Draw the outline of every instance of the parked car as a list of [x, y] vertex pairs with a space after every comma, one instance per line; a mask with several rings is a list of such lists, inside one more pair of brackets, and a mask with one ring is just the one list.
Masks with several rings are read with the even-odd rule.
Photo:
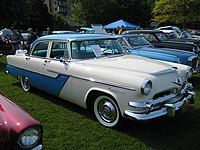
[[200, 39], [197, 37], [191, 37], [193, 36], [188, 33], [189, 32], [184, 31], [182, 32], [181, 32], [179, 36], [171, 40], [173, 40], [181, 42], [193, 43], [200, 47]]
[[95, 32], [93, 28], [87, 27], [81, 27], [79, 31], [81, 33], [94, 33]]
[[26, 54], [21, 51], [17, 52], [16, 55], [11, 55], [7, 56], [7, 72], [20, 80], [22, 88], [27, 91], [34, 87], [66, 100], [70, 101], [82, 107], [90, 109], [93, 111], [98, 121], [103, 125], [107, 127], [116, 127], [121, 123], [122, 118], [126, 118], [138, 120], [147, 120], [167, 115], [174, 116], [176, 111], [180, 110], [187, 105], [193, 103], [193, 99], [192, 84], [188, 83], [187, 79], [192, 76], [192, 72], [191, 67], [173, 63], [169, 64], [155, 61], [154, 60], [138, 56], [128, 55], [119, 42], [117, 37], [113, 36], [96, 34], [61, 34], [59, 35], [51, 35], [38, 38], [32, 45], [30, 54]]
[[198, 55], [192, 52], [185, 51], [174, 49], [165, 48], [163, 49], [154, 47], [154, 46], [149, 43], [147, 39], [143, 36], [138, 34], [124, 34], [119, 36], [120, 43], [124, 46], [122, 47], [127, 47], [128, 49], [132, 54], [147, 57], [153, 59], [161, 60], [166, 61], [188, 65], [192, 67], [194, 72], [196, 73], [199, 72], [200, 68], [198, 61]]
[[184, 50], [194, 52], [199, 55], [200, 55], [200, 51], [199, 47], [195, 44], [194, 43], [190, 43], [174, 41], [170, 41], [170, 39], [166, 36], [164, 32], [157, 30], [129, 30], [127, 31], [126, 31], [122, 34], [141, 34], [145, 36], [149, 41], [150, 43], [156, 47], [163, 48], [168, 48]]
[[29, 149], [40, 150], [43, 148], [42, 144], [42, 140], [43, 128], [41, 124], [24, 110], [4, 95], [0, 93], [0, 142], [0, 149], [3, 150], [27, 150]]
[[10, 29], [2, 29], [0, 32], [0, 54], [6, 55], [10, 54], [14, 54], [13, 53], [10, 41], [8, 40], [10, 40], [10, 36], [12, 32]]
[[175, 26], [163, 26], [156, 29], [157, 30], [171, 30], [172, 32], [172, 30], [176, 32], [178, 34], [182, 33], [181, 32], [181, 29], [179, 27]]
[[77, 33], [75, 31], [65, 30], [60, 30], [58, 31], [52, 31], [52, 34], [72, 34]]

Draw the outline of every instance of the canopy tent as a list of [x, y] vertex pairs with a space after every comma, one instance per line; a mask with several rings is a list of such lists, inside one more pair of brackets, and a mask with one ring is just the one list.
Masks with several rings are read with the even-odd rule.
[[114, 22], [104, 26], [104, 29], [115, 29], [119, 27], [124, 26], [124, 28], [129, 29], [134, 29], [140, 27], [140, 26], [133, 24], [127, 22], [121, 19], [121, 20]]

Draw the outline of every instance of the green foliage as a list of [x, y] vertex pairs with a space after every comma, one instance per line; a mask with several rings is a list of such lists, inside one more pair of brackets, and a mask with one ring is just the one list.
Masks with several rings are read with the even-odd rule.
[[166, 23], [172, 23], [186, 25], [193, 23], [199, 24], [200, 22], [200, 1], [198, 0], [172, 0], [174, 1], [168, 0], [159, 0], [155, 3], [155, 7], [153, 10], [154, 18], [157, 22], [158, 21]]
[[58, 29], [63, 28], [65, 29], [67, 26], [68, 28], [68, 19], [64, 16], [60, 14], [56, 13], [57, 14], [52, 14], [53, 20], [53, 26], [54, 24], [53, 29], [55, 29], [60, 28]]
[[123, 19], [136, 24], [140, 24], [143, 26], [148, 26], [149, 22], [151, 18], [151, 7], [153, 0], [145, 1], [147, 0], [109, 0], [111, 1], [103, 0], [77, 0], [72, 2], [71, 1], [72, 13], [72, 20], [81, 23], [89, 25], [92, 23], [97, 23], [106, 24], [112, 22], [112, 21], [116, 21], [120, 19]]
[[6, 27], [8, 28], [12, 26], [15, 26], [19, 28], [23, 28], [27, 29], [29, 27], [41, 29], [43, 29], [47, 26], [51, 25], [52, 21], [51, 15], [48, 13], [47, 6], [43, 4], [44, 0], [9, 0], [9, 2], [5, 0], [1, 0], [0, 5], [0, 7], [4, 9], [1, 9], [0, 10], [0, 15], [1, 13], [0, 20], [1, 20], [0, 25], [1, 28]]

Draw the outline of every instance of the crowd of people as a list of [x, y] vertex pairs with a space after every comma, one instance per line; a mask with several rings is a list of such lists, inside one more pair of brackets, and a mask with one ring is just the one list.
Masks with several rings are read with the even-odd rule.
[[12, 32], [6, 35], [2, 38], [1, 37], [2, 42], [6, 44], [11, 46], [12, 50], [13, 53], [17, 52], [15, 51], [21, 49], [25, 49], [29, 50], [31, 43], [32, 43], [39, 37], [43, 35], [46, 35], [51, 34], [51, 31], [49, 27], [48, 27], [46, 32], [45, 33], [41, 33], [36, 30], [35, 33], [32, 28], [28, 28], [27, 33], [28, 31], [28, 33], [27, 37], [23, 37], [23, 32], [22, 30], [18, 30], [16, 27], [12, 27], [11, 30]]

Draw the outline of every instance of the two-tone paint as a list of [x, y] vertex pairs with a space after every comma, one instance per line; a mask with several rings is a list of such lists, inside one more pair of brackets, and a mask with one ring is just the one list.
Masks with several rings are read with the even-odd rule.
[[[159, 98], [159, 103], [151, 103], [151, 109], [147, 108], [149, 112], [142, 112], [141, 114], [146, 115], [150, 112], [154, 112], [160, 109], [167, 109], [171, 106], [163, 105], [164, 104], [182, 102], [182, 105], [175, 107], [174, 105], [174, 110], [181, 109], [186, 102], [190, 102], [193, 97], [194, 93], [190, 91], [192, 87], [191, 85], [187, 83], [188, 73], [191, 68], [187, 66], [179, 64], [167, 64], [138, 56], [128, 55], [125, 50], [120, 54], [101, 57], [97, 57], [86, 59], [73, 59], [72, 54], [72, 42], [76, 41], [107, 40], [111, 39], [118, 43], [117, 38], [106, 35], [92, 34], [77, 34], [65, 35], [57, 35], [45, 36], [38, 39], [32, 44], [30, 54], [19, 54], [7, 56], [7, 71], [12, 75], [18, 78], [25, 77], [29, 81], [30, 85], [37, 88], [66, 100], [70, 101], [84, 108], [94, 108], [95, 114], [98, 120], [105, 126], [114, 127], [119, 120], [119, 116], [140, 120], [144, 117], [135, 117], [134, 114], [138, 114], [135, 110], [138, 109], [131, 102], [141, 103], [150, 102], [154, 99], [158, 99], [158, 95], [164, 99]], [[50, 56], [52, 45], [54, 41], [61, 41], [67, 44], [65, 53], [61, 59], [52, 59]], [[42, 58], [34, 56], [32, 56], [32, 52], [39, 42], [48, 42], [48, 51], [46, 56]], [[142, 94], [141, 89], [147, 80], [152, 83], [152, 88], [149, 94]], [[99, 100], [106, 99], [102, 109], [103, 110], [98, 110], [96, 104]], [[116, 121], [104, 119], [111, 113], [117, 114]], [[146, 120], [158, 117], [167, 114], [158, 112], [159, 115], [145, 117]], [[167, 94], [174, 93], [173, 97], [164, 98]], [[181, 91], [185, 91], [184, 95]]]

